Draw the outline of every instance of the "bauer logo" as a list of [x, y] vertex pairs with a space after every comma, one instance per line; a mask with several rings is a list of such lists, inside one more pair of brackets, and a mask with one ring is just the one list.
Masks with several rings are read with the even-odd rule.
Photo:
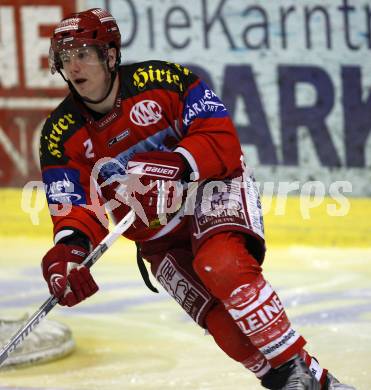
[[143, 168], [144, 173], [155, 176], [155, 177], [159, 177], [167, 179], [174, 179], [177, 174], [180, 168], [176, 168], [164, 165], [152, 164], [146, 164]]
[[162, 110], [160, 105], [156, 102], [152, 100], [144, 100], [139, 102], [133, 106], [130, 112], [130, 117], [131, 121], [137, 125], [142, 126], [148, 126], [156, 123], [160, 121], [162, 117]]
[[45, 190], [49, 204], [86, 204], [86, 199], [83, 188], [80, 183], [80, 172], [74, 169], [67, 169], [53, 168], [43, 172], [43, 179], [45, 186]]

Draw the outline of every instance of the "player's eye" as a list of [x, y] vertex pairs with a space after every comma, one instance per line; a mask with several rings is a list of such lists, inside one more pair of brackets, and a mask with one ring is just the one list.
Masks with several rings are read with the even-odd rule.
[[87, 47], [88, 48], [85, 48], [79, 49], [76, 55], [79, 60], [82, 61], [87, 61], [92, 59], [92, 53], [91, 49]]
[[79, 51], [76, 56], [79, 60], [85, 60], [87, 59], [89, 55], [88, 52], [84, 51]]

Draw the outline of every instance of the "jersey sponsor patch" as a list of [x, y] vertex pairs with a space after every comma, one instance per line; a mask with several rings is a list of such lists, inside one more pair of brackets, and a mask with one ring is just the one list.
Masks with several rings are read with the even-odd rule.
[[133, 123], [139, 126], [147, 126], [152, 125], [158, 122], [162, 119], [162, 109], [160, 105], [156, 101], [150, 100], [142, 100], [133, 106], [130, 112], [130, 118]]
[[142, 63], [141, 66], [136, 69], [133, 75], [133, 84], [138, 90], [142, 91], [151, 87], [160, 85], [165, 88], [171, 89], [177, 91], [184, 92], [186, 88], [183, 78], [190, 76], [192, 72], [189, 69], [178, 64], [159, 62], [154, 62], [152, 63]]
[[63, 155], [63, 143], [66, 138], [67, 134], [76, 123], [71, 113], [68, 113], [62, 116], [64, 117], [59, 117], [56, 121], [52, 121], [49, 131], [44, 134], [44, 139], [43, 139], [46, 143], [47, 149], [52, 157], [60, 159]]
[[196, 231], [196, 237], [200, 237], [212, 230], [224, 226], [239, 226], [243, 228], [251, 229], [250, 226], [245, 203], [241, 193], [241, 181], [229, 179], [221, 181], [210, 181], [199, 187], [194, 215]]
[[184, 108], [183, 113], [183, 124], [185, 128], [189, 127], [192, 122], [195, 118], [211, 118], [209, 117], [219, 118], [228, 116], [228, 112], [224, 105], [218, 97], [207, 85], [207, 84], [201, 81], [199, 84], [190, 91], [186, 99]]
[[111, 147], [115, 144], [123, 140], [129, 136], [130, 134], [130, 129], [126, 129], [121, 133], [113, 138], [109, 140], [108, 145], [110, 147]]
[[[193, 214], [192, 218], [194, 231], [193, 236], [195, 246], [198, 246], [212, 235], [218, 232], [230, 230], [245, 232], [251, 237], [255, 238], [254, 243], [250, 248], [254, 257], [260, 262], [263, 261], [265, 252], [263, 218], [258, 191], [252, 178], [244, 173], [242, 177], [238, 177], [231, 179], [225, 179], [217, 181], [207, 181], [203, 183], [198, 187], [194, 208], [186, 209], [186, 213], [189, 214], [191, 209]], [[193, 203], [191, 201], [187, 207]]]
[[169, 252], [160, 264], [155, 276], [164, 288], [180, 305], [191, 317], [196, 322], [202, 326], [203, 321], [213, 299], [207, 290], [195, 280], [183, 269], [178, 265], [174, 257]]
[[86, 204], [86, 197], [83, 189], [80, 183], [80, 172], [75, 169], [52, 168], [42, 172], [43, 179], [45, 186], [45, 190], [47, 198], [49, 204], [71, 204], [73, 205]]

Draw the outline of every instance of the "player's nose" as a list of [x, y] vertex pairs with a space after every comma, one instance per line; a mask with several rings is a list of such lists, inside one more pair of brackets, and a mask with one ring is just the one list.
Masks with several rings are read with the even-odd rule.
[[70, 73], [74, 74], [78, 74], [81, 70], [81, 64], [80, 60], [75, 57], [76, 56], [71, 56], [71, 58], [68, 65], [68, 69]]
[[78, 59], [73, 57], [72, 62], [72, 66], [74, 71], [79, 72], [81, 69], [81, 61]]

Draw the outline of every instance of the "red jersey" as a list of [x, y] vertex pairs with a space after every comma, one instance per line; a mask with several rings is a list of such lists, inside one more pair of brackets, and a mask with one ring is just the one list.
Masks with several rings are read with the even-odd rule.
[[[241, 167], [241, 148], [235, 129], [224, 105], [211, 89], [200, 79], [188, 69], [179, 65], [160, 61], [148, 61], [119, 67], [120, 86], [113, 109], [105, 115], [98, 118], [90, 112], [70, 94], [52, 113], [46, 121], [41, 135], [40, 154], [43, 181], [45, 185], [48, 204], [57, 206], [63, 210], [53, 214], [54, 233], [69, 228], [75, 228], [86, 234], [95, 246], [106, 234], [106, 227], [102, 225], [98, 216], [96, 203], [97, 185], [123, 176], [128, 162], [136, 153], [150, 151], [175, 151], [182, 154], [193, 171], [196, 180], [225, 178]], [[156, 235], [161, 235], [162, 226], [153, 229], [142, 224], [137, 226], [134, 224], [124, 235], [135, 241], [145, 241]], [[106, 186], [98, 191], [100, 203], [105, 203], [114, 197], [113, 186]], [[128, 207], [123, 204], [112, 211], [114, 217], [121, 218], [128, 211]]]

